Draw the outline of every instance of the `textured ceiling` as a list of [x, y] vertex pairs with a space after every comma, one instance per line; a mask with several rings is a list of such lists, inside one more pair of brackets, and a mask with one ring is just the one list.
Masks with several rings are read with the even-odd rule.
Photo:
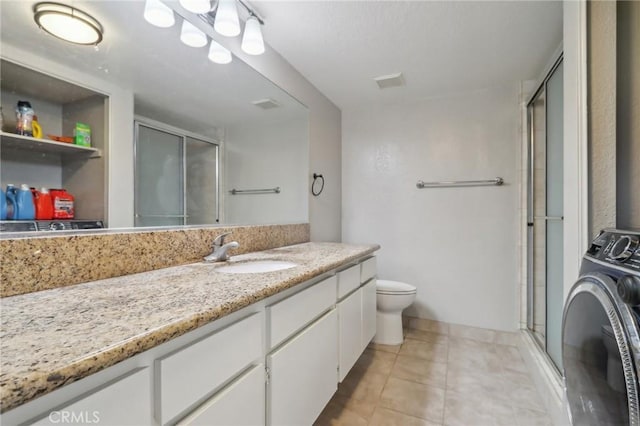
[[[491, 87], [521, 80], [536, 79], [562, 40], [562, 3], [557, 1], [470, 2], [390, 1], [253, 1], [254, 5], [267, 21], [264, 30], [265, 40], [339, 107], [376, 102], [401, 102]], [[402, 71], [407, 86], [380, 91], [375, 84], [373, 77]]]

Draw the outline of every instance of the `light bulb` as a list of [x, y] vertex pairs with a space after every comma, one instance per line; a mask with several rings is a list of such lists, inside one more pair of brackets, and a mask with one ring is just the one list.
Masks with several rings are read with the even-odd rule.
[[215, 31], [224, 36], [231, 37], [236, 36], [240, 33], [240, 27], [236, 4], [236, 0], [219, 0], [214, 23], [214, 27]]
[[211, 39], [211, 42], [208, 57], [209, 60], [215, 63], [222, 64], [227, 64], [232, 61], [232, 57], [231, 52], [215, 41]]
[[146, 0], [144, 11], [144, 17], [146, 21], [155, 26], [163, 28], [167, 28], [172, 26], [175, 24], [175, 20], [173, 10], [159, 0]]
[[188, 21], [184, 20], [182, 26], [180, 40], [185, 44], [192, 47], [204, 47], [207, 43], [207, 38], [205, 34]]
[[265, 49], [259, 21], [255, 16], [250, 16], [246, 22], [241, 46], [242, 50], [248, 54], [255, 55], [259, 55], [265, 52]]
[[179, 0], [180, 5], [187, 10], [193, 13], [200, 14], [208, 13], [211, 9], [211, 5], [210, 0]]

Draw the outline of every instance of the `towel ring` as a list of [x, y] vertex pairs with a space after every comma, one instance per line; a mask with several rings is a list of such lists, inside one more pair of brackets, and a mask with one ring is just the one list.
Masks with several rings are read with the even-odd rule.
[[[323, 190], [324, 189], [325, 181], [323, 175], [314, 173], [313, 176], [313, 182], [311, 187], [311, 191], [314, 196], [319, 196]], [[315, 188], [316, 186], [316, 182], [320, 180], [321, 184], [320, 189], [316, 192]]]

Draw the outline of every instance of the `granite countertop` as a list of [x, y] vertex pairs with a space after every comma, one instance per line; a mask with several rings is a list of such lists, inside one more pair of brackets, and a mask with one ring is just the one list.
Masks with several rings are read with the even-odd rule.
[[[0, 299], [1, 314], [0, 341], [0, 413], [71, 383], [256, 302], [379, 249], [378, 245], [351, 245], [336, 243], [306, 243], [235, 256], [228, 262], [212, 264], [190, 264]], [[232, 274], [214, 273], [216, 267], [245, 261], [266, 259], [296, 262], [299, 266], [281, 271], [253, 274]]]

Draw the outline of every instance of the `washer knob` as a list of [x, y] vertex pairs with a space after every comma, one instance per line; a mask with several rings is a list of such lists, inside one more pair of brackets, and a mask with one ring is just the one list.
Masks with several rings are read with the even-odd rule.
[[638, 247], [639, 242], [637, 237], [625, 236], [621, 236], [616, 242], [611, 249], [609, 253], [609, 258], [613, 260], [624, 261], [631, 257], [635, 251]]
[[617, 290], [618, 294], [625, 303], [633, 306], [640, 305], [640, 277], [629, 275], [627, 275], [620, 278], [617, 283]]
[[64, 230], [65, 228], [64, 224], [60, 222], [52, 222], [50, 225], [50, 230]]

